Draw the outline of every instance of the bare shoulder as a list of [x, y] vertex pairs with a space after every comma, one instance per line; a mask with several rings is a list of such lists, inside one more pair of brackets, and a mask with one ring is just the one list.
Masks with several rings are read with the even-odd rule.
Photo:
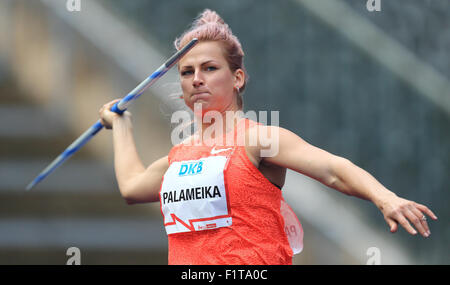
[[259, 151], [263, 151], [275, 147], [279, 147], [282, 141], [290, 140], [294, 140], [299, 137], [294, 133], [289, 130], [282, 127], [270, 125], [265, 125], [257, 124], [259, 125], [254, 125], [246, 129], [246, 146], [253, 147]]
[[246, 130], [246, 149], [249, 154], [253, 156], [256, 161], [261, 161], [279, 164], [279, 159], [283, 160], [291, 156], [294, 151], [299, 152], [303, 152], [311, 150], [312, 146], [295, 133], [283, 127], [270, 125], [262, 125], [258, 124], [251, 127]]
[[281, 187], [284, 185], [286, 172], [286, 168], [267, 159], [267, 157], [276, 155], [279, 143], [279, 137], [280, 131], [283, 132], [280, 127], [276, 126], [258, 124], [246, 130], [246, 152], [249, 159], [261, 172], [269, 181]]
[[260, 144], [264, 143], [264, 139], [271, 140], [275, 140], [279, 138], [279, 136], [283, 136], [284, 137], [288, 136], [295, 135], [294, 133], [289, 130], [279, 126], [269, 125], [256, 124], [246, 129], [246, 135], [248, 139], [252, 139], [259, 142]]
[[271, 146], [283, 147], [296, 145], [297, 146], [308, 144], [300, 136], [288, 129], [278, 126], [267, 125], [269, 126], [259, 125], [249, 131], [249, 137], [257, 140], [262, 149], [268, 148]]
[[284, 133], [285, 129], [275, 126], [270, 125], [254, 124], [245, 130], [245, 148], [248, 156], [251, 161], [257, 166], [261, 163], [263, 163], [264, 157], [276, 155], [275, 154], [279, 145], [279, 140], [280, 134]]

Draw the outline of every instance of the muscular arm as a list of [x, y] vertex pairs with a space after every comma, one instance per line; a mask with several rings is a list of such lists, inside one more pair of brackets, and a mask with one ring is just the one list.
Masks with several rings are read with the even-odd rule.
[[[257, 134], [267, 134], [268, 139], [264, 142], [259, 144], [259, 150], [269, 149], [268, 142], [270, 141], [272, 152], [268, 156], [262, 155], [261, 159], [267, 162], [284, 167], [308, 176], [330, 187], [336, 184], [337, 176], [335, 172], [337, 168], [335, 165], [345, 159], [335, 155], [316, 147], [308, 143], [295, 134], [288, 130], [281, 128], [270, 126], [260, 126]], [[343, 189], [337, 189], [342, 191], [347, 194]], [[264, 153], [260, 151], [261, 155]]]
[[274, 148], [278, 150], [268, 157], [261, 157], [261, 159], [274, 164], [285, 167], [308, 176], [319, 181], [324, 184], [345, 194], [361, 198], [373, 202], [382, 212], [386, 221], [390, 227], [391, 232], [396, 232], [398, 222], [411, 234], [417, 233], [408, 221], [412, 222], [416, 228], [423, 236], [428, 237], [429, 233], [429, 229], [426, 221], [421, 219], [426, 214], [436, 220], [438, 218], [426, 206], [400, 198], [386, 188], [371, 175], [366, 171], [355, 165], [347, 159], [337, 156], [311, 145], [290, 131], [282, 128], [271, 126], [259, 126], [258, 133], [268, 134], [266, 143], [261, 143], [257, 146], [260, 150], [269, 149], [267, 142], [274, 144], [279, 144]]
[[114, 155], [114, 163], [116, 176], [121, 193], [128, 204], [151, 202], [158, 201], [160, 185], [164, 174], [169, 166], [167, 156], [155, 161], [146, 169], [138, 156], [132, 132], [132, 126], [130, 118], [126, 116], [114, 118], [112, 127], [113, 131]]
[[121, 99], [116, 99], [104, 105], [99, 111], [101, 123], [108, 129], [113, 129], [114, 161], [114, 167], [119, 188], [121, 194], [128, 204], [151, 202], [159, 201], [159, 191], [163, 176], [168, 168], [168, 157], [166, 156], [153, 162], [148, 168], [145, 168], [138, 155], [135, 144], [131, 119], [131, 114], [127, 111], [120, 115], [110, 111], [111, 107]]

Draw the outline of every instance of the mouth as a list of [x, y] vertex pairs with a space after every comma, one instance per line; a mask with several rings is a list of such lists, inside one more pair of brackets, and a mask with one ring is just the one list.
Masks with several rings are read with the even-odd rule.
[[196, 92], [191, 95], [192, 98], [195, 99], [202, 99], [207, 97], [210, 96], [210, 93], [206, 91], [201, 91], [203, 92]]
[[198, 91], [193, 93], [192, 92], [192, 96], [202, 95], [209, 94], [209, 92], [205, 91]]

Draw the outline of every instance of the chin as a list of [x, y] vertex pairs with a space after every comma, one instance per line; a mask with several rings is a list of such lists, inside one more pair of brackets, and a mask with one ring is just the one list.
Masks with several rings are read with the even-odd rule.
[[197, 100], [194, 102], [192, 102], [191, 107], [191, 109], [197, 108], [201, 108], [202, 110], [209, 109], [210, 109], [210, 105], [209, 102], [208, 102], [204, 100]]
[[200, 100], [194, 103], [196, 104], [190, 109], [193, 110], [194, 112], [196, 111], [200, 111], [201, 109], [201, 114], [203, 115], [208, 112], [211, 111], [220, 111], [219, 109], [213, 106], [207, 102], [202, 100]]

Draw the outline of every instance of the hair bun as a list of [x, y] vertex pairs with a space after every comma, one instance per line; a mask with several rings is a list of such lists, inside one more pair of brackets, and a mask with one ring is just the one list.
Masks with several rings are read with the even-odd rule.
[[224, 21], [216, 12], [209, 9], [205, 9], [199, 16], [194, 23], [194, 27], [195, 25], [196, 27], [210, 23], [220, 24], [224, 25], [225, 23]]

